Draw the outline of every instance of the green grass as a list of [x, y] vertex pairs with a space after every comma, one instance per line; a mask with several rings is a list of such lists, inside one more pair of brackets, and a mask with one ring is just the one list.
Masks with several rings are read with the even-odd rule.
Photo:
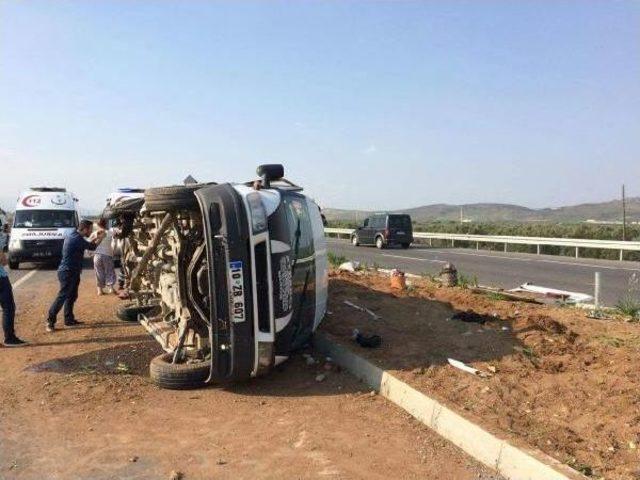
[[628, 294], [619, 300], [615, 307], [618, 312], [633, 321], [640, 321], [640, 299], [632, 295]]
[[504, 301], [508, 300], [508, 297], [507, 297], [503, 294], [499, 292], [489, 292], [485, 294], [487, 298], [494, 301]]
[[338, 255], [332, 252], [328, 252], [328, 260], [330, 265], [334, 267], [337, 267], [342, 264], [348, 261], [346, 257], [342, 255]]
[[596, 340], [601, 343], [608, 346], [616, 348], [619, 348], [625, 345], [625, 341], [623, 339], [606, 335], [602, 335], [597, 337], [596, 336]]
[[458, 286], [463, 288], [467, 288], [471, 286], [478, 286], [478, 281], [477, 276], [470, 277], [460, 272], [458, 272]]

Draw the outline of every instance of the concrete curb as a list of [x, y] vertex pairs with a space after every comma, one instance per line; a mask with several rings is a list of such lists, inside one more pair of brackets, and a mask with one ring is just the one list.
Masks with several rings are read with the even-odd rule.
[[506, 478], [512, 480], [583, 480], [587, 478], [565, 465], [543, 453], [532, 449], [524, 451], [513, 446], [504, 440], [500, 439], [431, 398], [415, 389], [341, 345], [337, 344], [321, 333], [315, 333], [314, 338], [314, 347], [330, 357], [338, 364], [366, 383], [381, 395], [400, 407], [444, 438], [457, 446], [478, 461], [493, 469]]

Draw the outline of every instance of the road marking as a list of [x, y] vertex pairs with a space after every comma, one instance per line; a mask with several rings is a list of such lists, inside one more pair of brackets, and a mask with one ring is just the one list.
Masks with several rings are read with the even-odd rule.
[[549, 263], [573, 266], [612, 270], [618, 270], [631, 271], [635, 272], [640, 271], [640, 267], [636, 268], [617, 267], [601, 265], [587, 264], [557, 260], [540, 259], [513, 257], [500, 255], [480, 254], [465, 252], [447, 252], [435, 250], [428, 253], [438, 253], [444, 255], [448, 254], [459, 255], [464, 255], [482, 257], [504, 259], [516, 261], [531, 262]]
[[430, 259], [415, 257], [403, 256], [399, 255], [385, 254], [380, 254], [382, 255], [380, 256], [397, 258], [411, 260], [416, 260], [428, 262], [439, 263], [449, 263], [446, 261], [442, 260]]
[[20, 278], [13, 285], [13, 289], [17, 289], [19, 287], [30, 278], [37, 273], [38, 269], [36, 268]]
[[[640, 271], [640, 267], [636, 268], [619, 267], [602, 265], [572, 262], [557, 260], [530, 258], [515, 257], [500, 255], [485, 254], [456, 251], [446, 251], [417, 248], [413, 251], [420, 251], [429, 254], [454, 255], [464, 255], [488, 258], [503, 259], [515, 261], [535, 263], [547, 263], [598, 269], [611, 270], [638, 272]], [[448, 263], [447, 261], [431, 260], [420, 257], [397, 256], [386, 254], [380, 254], [386, 256], [407, 259]], [[334, 245], [343, 246], [347, 246], [345, 242], [331, 241]]]

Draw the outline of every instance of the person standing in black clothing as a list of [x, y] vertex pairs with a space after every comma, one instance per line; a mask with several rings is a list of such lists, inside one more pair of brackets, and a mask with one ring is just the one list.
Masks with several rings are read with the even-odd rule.
[[15, 304], [12, 287], [7, 273], [4, 267], [7, 263], [7, 259], [4, 252], [0, 250], [0, 308], [2, 311], [2, 328], [4, 332], [4, 346], [9, 347], [17, 347], [25, 345], [27, 343], [17, 337], [14, 330], [15, 308]]
[[64, 325], [69, 326], [75, 326], [82, 323], [75, 319], [73, 311], [74, 304], [77, 298], [84, 255], [85, 250], [94, 251], [105, 236], [100, 231], [92, 241], [86, 240], [92, 232], [93, 222], [86, 220], [82, 220], [78, 229], [66, 237], [63, 244], [62, 257], [57, 273], [60, 284], [59, 293], [49, 309], [46, 328], [47, 332], [54, 332], [58, 312], [64, 307]]

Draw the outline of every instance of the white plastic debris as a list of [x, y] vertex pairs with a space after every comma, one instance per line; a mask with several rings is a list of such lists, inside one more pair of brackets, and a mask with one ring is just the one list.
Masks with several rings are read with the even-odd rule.
[[339, 270], [344, 271], [352, 272], [352, 273], [359, 269], [360, 265], [360, 262], [354, 261], [347, 261], [349, 262], [342, 263], [338, 268]]
[[477, 376], [484, 377], [488, 377], [492, 376], [489, 373], [481, 371], [469, 366], [462, 362], [454, 359], [448, 358], [448, 363], [452, 366], [465, 372], [470, 373]]
[[570, 303], [585, 303], [593, 301], [593, 297], [587, 294], [556, 289], [536, 285], [529, 283], [525, 283], [516, 288], [509, 290], [509, 292], [523, 292], [534, 293], [548, 297], [558, 299]]
[[369, 309], [368, 308], [357, 305], [345, 299], [344, 304], [345, 304], [353, 308], [366, 313], [376, 320], [378, 320], [382, 318], [374, 312]]

